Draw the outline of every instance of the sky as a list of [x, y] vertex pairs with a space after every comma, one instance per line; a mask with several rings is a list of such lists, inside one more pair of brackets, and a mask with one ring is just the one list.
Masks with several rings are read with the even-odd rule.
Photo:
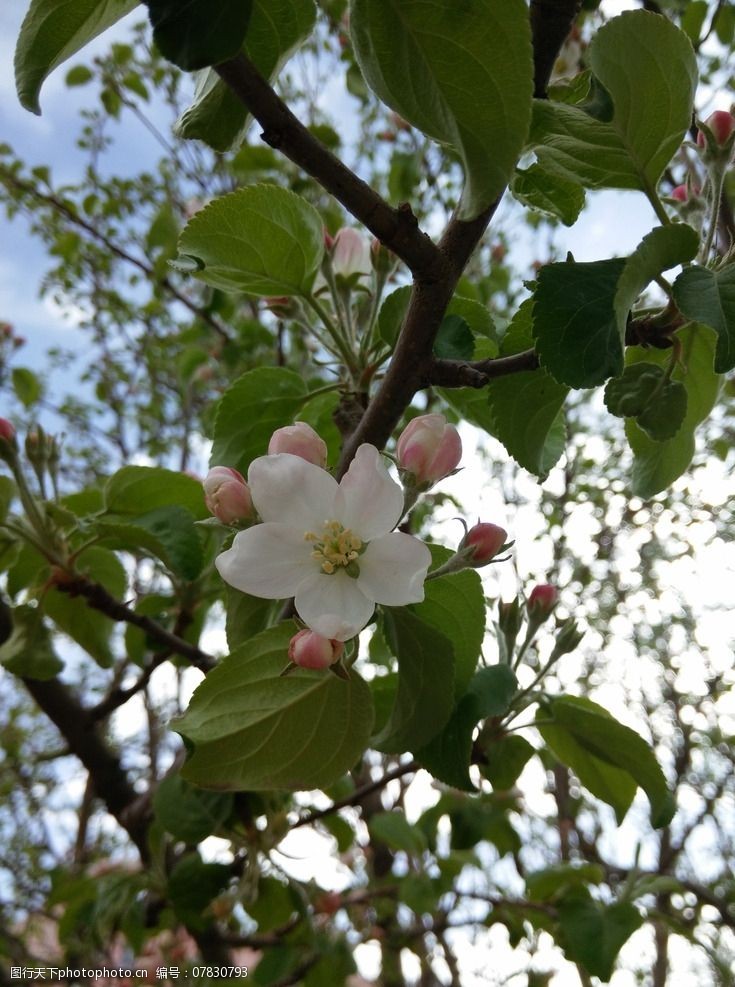
[[[79, 110], [89, 98], [86, 89], [67, 89], [63, 80], [67, 65], [56, 71], [45, 84], [41, 96], [43, 115], [37, 118], [22, 108], [16, 99], [12, 71], [12, 53], [25, 6], [18, 0], [0, 6], [0, 141], [8, 142], [29, 165], [50, 164], [56, 181], [76, 181], [84, 158], [74, 145]], [[42, 247], [29, 233], [23, 217], [10, 222], [0, 214], [0, 321], [9, 321], [29, 342], [19, 362], [42, 367], [44, 353], [51, 345], [83, 350], [83, 336], [59, 307], [38, 297], [38, 286], [47, 264]], [[589, 207], [579, 223], [558, 240], [561, 250], [571, 250], [579, 262], [631, 252], [654, 223], [653, 212], [644, 197], [637, 193], [600, 192], [589, 196]], [[694, 555], [683, 559], [670, 578], [678, 589], [684, 587], [703, 606], [714, 592], [735, 604], [735, 581], [723, 582], [723, 572], [734, 572], [732, 546], [703, 544]], [[132, 122], [121, 127], [114, 152], [116, 170], [133, 174], [159, 157], [160, 148], [145, 130]], [[448, 484], [465, 502], [467, 516], [476, 515], [504, 524], [503, 505], [500, 497], [487, 493], [478, 470], [468, 481], [467, 473]], [[340, 886], [339, 867], [331, 864], [331, 845], [305, 833], [295, 847], [286, 842], [281, 849], [296, 856], [288, 865], [297, 872], [301, 858], [305, 873], [329, 873], [333, 885]], [[127, 32], [126, 24], [141, 17], [135, 10], [126, 20], [90, 46], [78, 60], [87, 59]], [[722, 649], [728, 630], [714, 621], [703, 627], [703, 644], [720, 650], [720, 661], [727, 657]], [[416, 815], [434, 796], [426, 778], [412, 790], [407, 811]], [[512, 247], [528, 266], [533, 259], [532, 232], [523, 225]], [[493, 944], [500, 965], [512, 964], [512, 951], [497, 929]], [[538, 554], [523, 561], [524, 570], [542, 579], [547, 557]], [[724, 489], [723, 476], [715, 470], [707, 479], [715, 504]], [[472, 455], [479, 437], [473, 429], [463, 431], [468, 462], [477, 461]], [[500, 588], [509, 596], [514, 572], [500, 577]], [[374, 960], [367, 948], [361, 959], [367, 973]], [[450, 542], [451, 519], [447, 516], [440, 529]], [[618, 987], [634, 982], [621, 973], [612, 981]], [[589, 538], [582, 527], [577, 533], [580, 552]], [[325, 94], [325, 100], [338, 103], [342, 96], [335, 90]], [[72, 389], [73, 381], [56, 379], [51, 385]], [[468, 952], [468, 961], [482, 967], [483, 957]], [[617, 10], [637, 6], [626, 1], [609, 5]], [[615, 700], [624, 706], [621, 696]]]

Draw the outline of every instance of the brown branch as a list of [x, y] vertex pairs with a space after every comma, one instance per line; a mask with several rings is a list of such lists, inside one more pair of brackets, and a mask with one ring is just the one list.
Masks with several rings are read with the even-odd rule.
[[154, 671], [171, 657], [171, 650], [165, 650], [154, 657], [144, 669], [138, 678], [129, 687], [123, 688], [117, 687], [112, 689], [109, 694], [90, 710], [90, 717], [96, 721], [104, 719], [146, 687]]
[[582, 0], [531, 0], [530, 13], [534, 58], [534, 97], [542, 99], [546, 98], [546, 90], [551, 73], [559, 52], [580, 10]]
[[481, 388], [487, 385], [490, 380], [518, 372], [535, 370], [540, 366], [535, 350], [531, 349], [513, 355], [473, 362], [434, 359], [429, 368], [425, 386], [432, 385], [451, 388], [458, 387], [466, 387]]
[[24, 181], [11, 174], [4, 168], [0, 168], [0, 180], [22, 193], [31, 196], [48, 205], [107, 249], [110, 253], [139, 270], [153, 283], [159, 283], [168, 293], [209, 326], [225, 341], [231, 341], [230, 333], [219, 321], [203, 308], [192, 301], [175, 286], [167, 276], [159, 277], [151, 266], [144, 261], [128, 252], [116, 244], [97, 228], [77, 214], [70, 206], [53, 194], [42, 193], [32, 184]]
[[350, 795], [335, 802], [330, 806], [322, 810], [318, 810], [301, 817], [291, 825], [292, 829], [311, 824], [343, 808], [354, 805], [362, 801], [366, 796], [383, 787], [388, 783], [409, 773], [419, 770], [420, 766], [416, 761], [412, 760], [386, 772], [379, 779], [364, 785], [357, 789]]
[[374, 189], [361, 179], [333, 154], [301, 123], [247, 58], [242, 54], [217, 66], [215, 70], [263, 128], [262, 139], [273, 148], [279, 151], [313, 177], [415, 273], [425, 275], [442, 263], [436, 246], [428, 236], [419, 229], [417, 221], [409, 206], [393, 208]]
[[131, 811], [139, 797], [126, 775], [118, 759], [109, 748], [90, 718], [88, 710], [82, 706], [67, 686], [55, 679], [44, 681], [24, 677], [23, 682], [31, 696], [40, 708], [54, 724], [67, 742], [70, 752], [80, 760], [88, 772], [96, 795], [104, 802], [108, 810], [128, 833], [144, 861], [148, 858], [147, 830], [149, 821], [142, 814]]
[[140, 628], [151, 638], [175, 653], [185, 658], [195, 667], [206, 673], [215, 665], [214, 658], [189, 642], [168, 631], [151, 618], [136, 612], [116, 599], [100, 584], [96, 583], [81, 574], [56, 580], [55, 588], [72, 596], [82, 596], [95, 609], [117, 621], [129, 623]]
[[[430, 379], [434, 361], [431, 353], [438, 329], [462, 271], [484, 233], [500, 201], [500, 196], [475, 218], [468, 220], [452, 217], [437, 247], [419, 228], [409, 207], [394, 209], [319, 142], [292, 113], [243, 54], [217, 67], [217, 72], [263, 127], [262, 138], [313, 177], [413, 271], [414, 282], [405, 321], [383, 383], [351, 435], [346, 440], [337, 473], [342, 477], [360, 444], [366, 441], [382, 449], [416, 392]], [[531, 18], [535, 56], [535, 87], [544, 89], [554, 61], [578, 10], [578, 0], [536, 0]]]

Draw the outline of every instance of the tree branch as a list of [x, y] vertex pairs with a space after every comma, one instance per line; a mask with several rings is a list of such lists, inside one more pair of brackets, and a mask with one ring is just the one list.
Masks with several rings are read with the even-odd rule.
[[41, 681], [24, 677], [24, 685], [36, 703], [54, 724], [67, 742], [70, 752], [77, 757], [88, 771], [95, 793], [105, 804], [108, 810], [128, 833], [144, 861], [148, 858], [147, 832], [148, 822], [144, 815], [130, 811], [139, 797], [129, 781], [117, 758], [108, 747], [91, 720], [88, 710], [81, 705], [69, 689], [57, 679]]
[[173, 297], [183, 305], [194, 315], [206, 323], [225, 341], [229, 341], [231, 337], [227, 329], [212, 315], [192, 301], [175, 286], [167, 276], [159, 277], [150, 265], [117, 245], [91, 223], [87, 222], [57, 196], [40, 192], [32, 183], [22, 181], [2, 167], [0, 171], [0, 180], [17, 191], [30, 196], [48, 205], [107, 249], [110, 253], [141, 271], [153, 283], [158, 283]]
[[582, 0], [531, 0], [530, 13], [534, 58], [534, 98], [546, 99], [548, 82], [559, 52], [580, 10]]
[[262, 139], [273, 148], [279, 151], [313, 177], [386, 246], [396, 254], [417, 275], [426, 275], [441, 264], [441, 256], [431, 239], [419, 229], [416, 218], [408, 205], [393, 208], [374, 189], [361, 179], [333, 154], [301, 123], [247, 58], [242, 54], [217, 66], [215, 70], [263, 128]]
[[82, 596], [94, 608], [115, 620], [132, 624], [140, 628], [150, 637], [166, 647], [172, 652], [184, 657], [195, 667], [206, 673], [215, 665], [214, 658], [189, 642], [168, 631], [151, 618], [138, 613], [116, 599], [100, 584], [96, 583], [81, 574], [56, 580], [55, 588], [72, 596]]
[[425, 386], [433, 385], [452, 388], [457, 387], [468, 387], [481, 388], [487, 385], [490, 380], [518, 372], [535, 370], [540, 366], [536, 351], [531, 349], [513, 355], [473, 362], [434, 359], [430, 365]]
[[330, 806], [321, 810], [316, 810], [300, 818], [291, 825], [292, 829], [311, 824], [333, 813], [342, 808], [354, 805], [360, 802], [368, 795], [382, 788], [391, 781], [410, 773], [419, 770], [420, 766], [414, 759], [384, 773], [380, 778], [357, 789], [350, 795], [335, 802]]
[[[419, 228], [409, 207], [394, 209], [319, 142], [291, 112], [243, 54], [215, 68], [217, 72], [263, 127], [263, 140], [286, 155], [333, 195], [411, 269], [414, 279], [408, 311], [383, 383], [351, 436], [345, 442], [337, 473], [338, 478], [344, 475], [359, 445], [368, 442], [382, 449], [416, 392], [430, 379], [433, 364], [432, 349], [442, 319], [463, 269], [482, 237], [500, 201], [501, 195], [477, 217], [467, 221], [453, 216], [437, 246]], [[532, 0], [532, 27], [536, 91], [544, 92], [554, 61], [579, 9], [578, 0]]]

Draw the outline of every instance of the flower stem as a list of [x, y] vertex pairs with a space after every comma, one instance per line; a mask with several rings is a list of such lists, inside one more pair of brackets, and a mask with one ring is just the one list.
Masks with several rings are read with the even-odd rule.
[[335, 344], [340, 355], [354, 379], [358, 372], [354, 356], [340, 329], [333, 321], [324, 308], [313, 295], [304, 295], [304, 299], [319, 318]]
[[710, 214], [706, 238], [701, 250], [699, 258], [700, 262], [706, 265], [715, 237], [718, 223], [725, 175], [725, 168], [720, 165], [711, 167], [712, 200], [710, 206]]

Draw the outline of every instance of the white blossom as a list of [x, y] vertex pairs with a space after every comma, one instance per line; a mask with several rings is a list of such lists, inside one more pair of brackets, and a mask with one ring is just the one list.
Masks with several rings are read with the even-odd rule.
[[423, 601], [424, 583], [431, 558], [428, 548], [415, 537], [393, 530], [403, 514], [403, 490], [390, 476], [376, 447], [364, 443], [358, 450], [348, 471], [339, 484], [327, 471], [291, 454], [267, 455], [254, 460], [247, 475], [254, 505], [263, 522], [237, 534], [231, 547], [215, 560], [218, 570], [227, 583], [246, 593], [266, 599], [295, 598], [296, 611], [307, 626], [328, 639], [344, 641], [356, 635], [371, 620], [376, 604], [399, 606]]

